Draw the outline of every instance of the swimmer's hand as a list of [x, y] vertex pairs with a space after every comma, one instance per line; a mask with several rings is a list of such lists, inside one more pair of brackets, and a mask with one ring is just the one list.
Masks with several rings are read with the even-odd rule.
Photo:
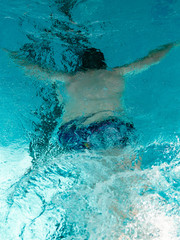
[[173, 47], [180, 47], [180, 41], [175, 42], [173, 43]]

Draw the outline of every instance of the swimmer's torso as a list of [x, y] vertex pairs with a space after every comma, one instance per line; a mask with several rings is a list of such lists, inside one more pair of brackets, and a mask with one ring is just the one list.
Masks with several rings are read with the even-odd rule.
[[105, 70], [99, 70], [97, 71], [79, 72], [69, 78], [69, 80], [66, 85], [67, 92], [68, 98], [65, 103], [65, 109], [63, 117], [63, 124], [73, 119], [84, 116], [88, 116], [95, 113], [96, 114], [89, 118], [85, 124], [89, 124], [95, 121], [99, 121], [109, 116], [113, 116], [115, 111], [116, 112], [122, 111], [122, 107], [120, 103], [120, 99], [122, 95], [124, 88], [124, 81], [122, 77], [118, 74]]

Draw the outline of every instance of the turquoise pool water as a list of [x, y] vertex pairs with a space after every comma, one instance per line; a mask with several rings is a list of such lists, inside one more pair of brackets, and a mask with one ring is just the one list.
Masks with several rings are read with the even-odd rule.
[[[34, 61], [45, 66], [50, 66], [56, 70], [75, 71], [78, 61], [78, 51], [84, 46], [92, 46], [100, 49], [104, 54], [108, 67], [111, 68], [131, 62], [146, 55], [149, 51], [167, 43], [180, 40], [180, 0], [159, 0], [149, 1], [115, 0], [111, 2], [107, 0], [68, 1], [52, 0], [47, 1], [33, 0], [28, 3], [24, 1], [1, 0], [0, 7], [1, 11], [0, 72], [0, 123], [0, 240], [44, 240], [63, 239], [118, 240], [122, 239], [161, 240], [178, 240], [180, 236], [180, 214], [179, 210], [180, 200], [180, 175], [179, 158], [180, 144], [179, 140], [180, 128], [180, 48], [174, 48], [160, 63], [137, 75], [128, 75], [125, 80], [126, 84], [123, 100], [126, 115], [133, 122], [136, 129], [138, 139], [135, 146], [126, 148], [122, 156], [105, 156], [94, 151], [88, 151], [81, 153], [62, 153], [57, 142], [57, 128], [61, 124], [62, 104], [58, 102], [53, 86], [48, 81], [39, 79], [34, 75], [29, 75], [20, 67], [9, 58], [4, 48], [14, 51], [20, 51], [22, 56], [28, 56]], [[59, 84], [60, 91], [65, 95], [63, 84]]]

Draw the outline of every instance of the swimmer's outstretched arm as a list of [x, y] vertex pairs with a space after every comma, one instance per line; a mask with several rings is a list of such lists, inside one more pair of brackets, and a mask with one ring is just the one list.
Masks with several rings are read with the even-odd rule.
[[27, 75], [34, 76], [39, 79], [42, 80], [49, 80], [52, 82], [60, 81], [63, 82], [68, 82], [70, 77], [70, 74], [59, 71], [55, 71], [49, 68], [45, 68], [37, 64], [30, 61], [26, 58], [21, 56], [19, 56], [18, 52], [14, 51], [11, 51], [7, 49], [2, 49], [6, 52], [7, 52], [11, 59], [16, 63], [24, 69]]
[[46, 80], [53, 84], [55, 87], [56, 94], [59, 101], [61, 104], [63, 101], [63, 99], [59, 89], [56, 84], [57, 81], [68, 83], [70, 79], [70, 77], [68, 73], [64, 73], [59, 71], [55, 71], [51, 69], [44, 68], [39, 65], [34, 63], [23, 57], [19, 56], [18, 52], [14, 51], [10, 51], [7, 49], [2, 49], [7, 52], [11, 59], [25, 70], [26, 74], [31, 76], [35, 76], [37, 79], [42, 80]]
[[117, 67], [113, 69], [115, 72], [120, 74], [123, 75], [133, 72], [135, 74], [141, 72], [145, 70], [151, 66], [159, 63], [162, 58], [174, 47], [180, 46], [180, 43], [174, 42], [176, 43], [172, 43], [161, 46], [158, 48], [154, 50], [150, 51], [148, 55], [142, 58], [137, 60], [132, 63], [124, 65], [120, 67]]

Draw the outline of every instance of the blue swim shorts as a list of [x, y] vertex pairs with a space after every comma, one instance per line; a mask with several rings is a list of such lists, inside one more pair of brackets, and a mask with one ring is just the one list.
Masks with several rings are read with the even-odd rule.
[[100, 150], [112, 148], [116, 146], [123, 147], [130, 143], [131, 143], [134, 133], [135, 128], [132, 123], [126, 122], [119, 119], [120, 118], [112, 117], [105, 120], [98, 122], [92, 123], [86, 126], [82, 125], [83, 120], [84, 121], [83, 117], [69, 122], [63, 125], [59, 129], [58, 134], [60, 146], [65, 150], [80, 150], [89, 149]]

